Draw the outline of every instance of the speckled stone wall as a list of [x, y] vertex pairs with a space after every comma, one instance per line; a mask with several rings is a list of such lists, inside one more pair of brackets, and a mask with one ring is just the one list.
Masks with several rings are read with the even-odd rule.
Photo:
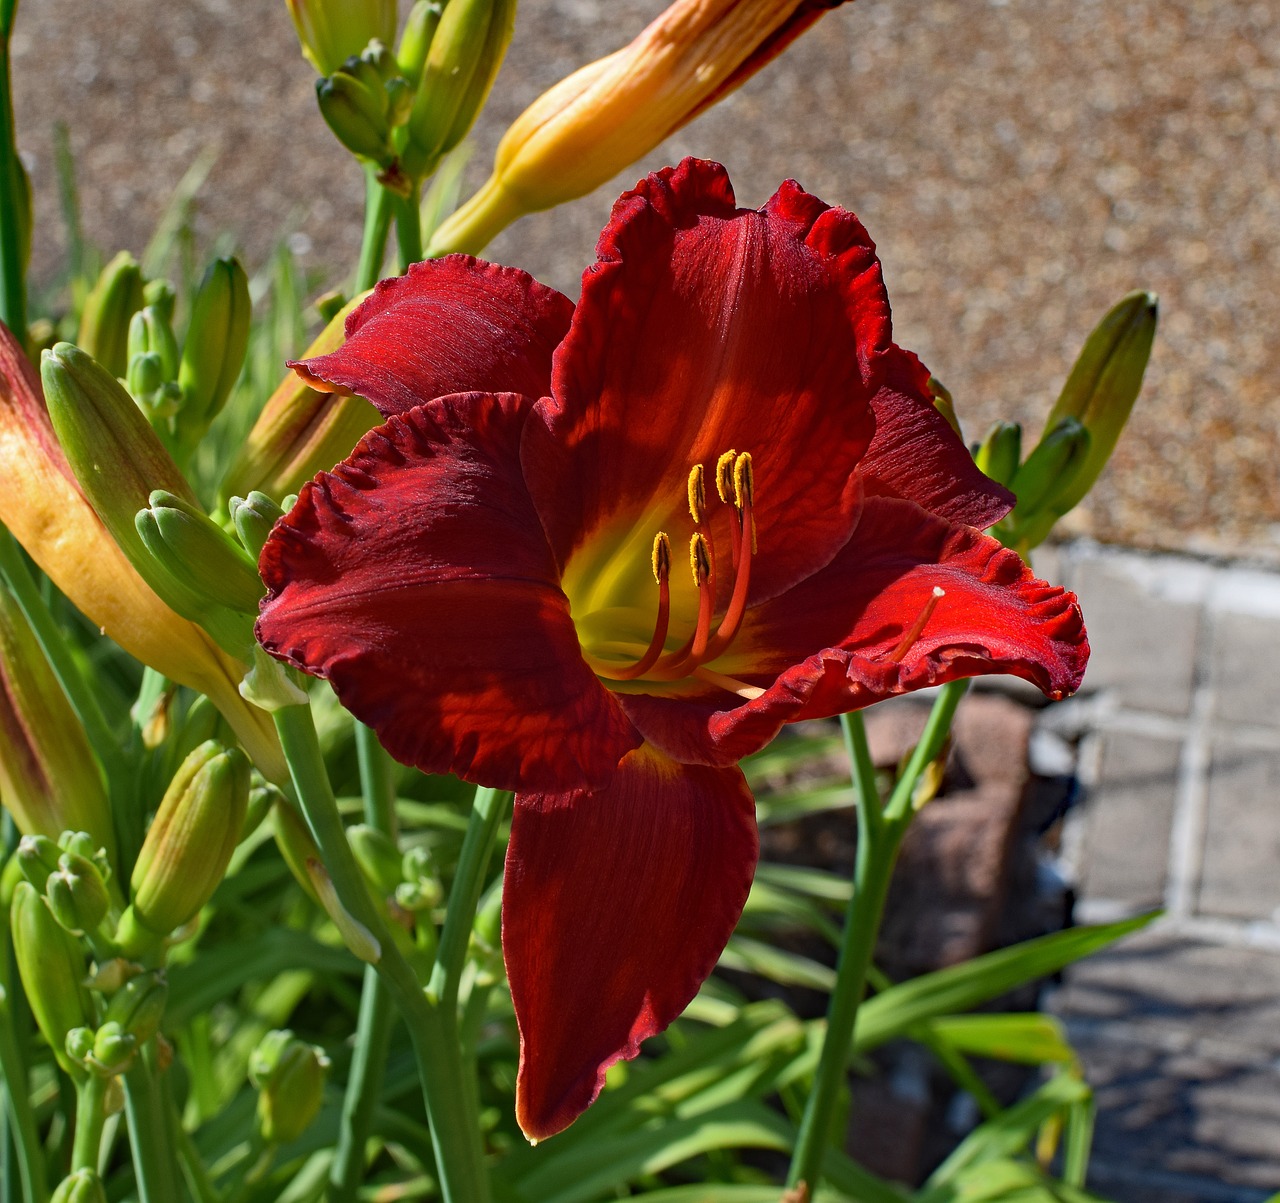
[[[691, 152], [727, 163], [744, 203], [760, 204], [785, 175], [860, 214], [881, 248], [900, 342], [917, 350], [951, 388], [972, 438], [1000, 415], [1038, 426], [1084, 333], [1110, 302], [1137, 285], [1160, 292], [1163, 322], [1148, 385], [1112, 468], [1070, 529], [1141, 545], [1280, 554], [1280, 301], [1280, 13], [1266, 0], [861, 0], [834, 12], [761, 76], [590, 199], [521, 221], [489, 250], [572, 293], [614, 195], [644, 171]], [[361, 178], [321, 124], [282, 0], [99, 0], [22, 0], [13, 55], [21, 149], [31, 165], [45, 222], [36, 235], [36, 280], [55, 280], [59, 251], [50, 126], [67, 121], [81, 174], [86, 229], [102, 247], [140, 250], [183, 171], [206, 148], [218, 154], [200, 197], [200, 232], [229, 231], [253, 263], [286, 234], [310, 265], [332, 265], [335, 282], [354, 260], [360, 233]], [[477, 136], [469, 181], [480, 182], [501, 129], [543, 88], [573, 68], [622, 44], [662, 7], [659, 0], [522, 0], [514, 47]]]

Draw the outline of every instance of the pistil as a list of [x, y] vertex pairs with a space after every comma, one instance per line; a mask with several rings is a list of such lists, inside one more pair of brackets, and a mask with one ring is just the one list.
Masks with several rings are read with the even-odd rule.
[[912, 626], [904, 635], [888, 658], [895, 662], [900, 662], [922, 634], [940, 599], [945, 596], [945, 591], [939, 587], [935, 586], [928, 601]]

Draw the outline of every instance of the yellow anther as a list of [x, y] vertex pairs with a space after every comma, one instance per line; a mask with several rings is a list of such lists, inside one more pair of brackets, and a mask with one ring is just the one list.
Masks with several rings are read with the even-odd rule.
[[733, 463], [733, 485], [734, 503], [740, 511], [753, 501], [754, 491], [754, 480], [751, 454], [745, 452], [737, 455]]
[[731, 448], [719, 456], [716, 467], [716, 479], [717, 491], [723, 503], [728, 504], [733, 496], [733, 467], [738, 453]]
[[711, 566], [705, 539], [701, 533], [695, 532], [690, 538], [690, 565], [695, 586], [701, 588], [710, 576]]
[[669, 538], [665, 532], [659, 532], [655, 537], [653, 545], [651, 562], [653, 574], [657, 582], [661, 584], [667, 580], [669, 576], [671, 559], [671, 550]]
[[706, 510], [706, 500], [703, 465], [699, 463], [693, 466], [689, 472], [687, 484], [689, 511], [695, 524], [701, 524]]

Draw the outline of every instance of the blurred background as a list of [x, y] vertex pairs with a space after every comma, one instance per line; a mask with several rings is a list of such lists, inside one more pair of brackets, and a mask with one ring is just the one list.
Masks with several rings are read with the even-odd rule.
[[[1114, 299], [1138, 286], [1160, 293], [1161, 327], [1143, 395], [1107, 474], [1064, 531], [1133, 546], [1280, 559], [1280, 408], [1273, 404], [1280, 379], [1280, 12], [1266, 0], [858, 0], [832, 12], [757, 78], [589, 199], [518, 222], [489, 248], [489, 257], [521, 266], [573, 296], [613, 197], [644, 172], [691, 153], [725, 162], [743, 203], [758, 206], [787, 175], [828, 201], [856, 210], [879, 243], [900, 343], [917, 351], [952, 392], [970, 440], [998, 416], [1022, 421], [1034, 435], [1083, 337]], [[210, 248], [221, 235], [257, 267], [282, 239], [327, 286], [342, 286], [359, 249], [363, 177], [316, 114], [312, 69], [302, 60], [283, 0], [101, 0], [22, 0], [13, 47], [18, 136], [43, 215], [57, 213], [54, 126], [68, 126], [86, 235], [104, 250], [140, 253], [185, 175], [207, 173], [196, 195], [196, 230]], [[522, 0], [512, 50], [476, 132], [464, 196], [485, 177], [500, 132], [540, 91], [571, 70], [624, 44], [664, 7], [662, 0]], [[56, 289], [65, 233], [48, 217], [35, 231], [35, 286]]]

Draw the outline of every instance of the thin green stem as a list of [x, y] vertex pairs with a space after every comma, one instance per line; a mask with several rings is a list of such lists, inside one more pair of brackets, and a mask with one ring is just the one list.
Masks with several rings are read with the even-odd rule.
[[921, 774], [942, 749], [956, 708], [967, 687], [967, 680], [944, 684], [928, 718], [924, 732], [882, 812], [875, 792], [874, 773], [860, 716], [847, 716], [843, 728], [851, 756], [857, 804], [858, 838], [853, 888], [846, 913], [838, 959], [836, 983], [829, 1001], [826, 1031], [812, 1088], [802, 1119], [786, 1184], [793, 1187], [806, 1182], [811, 1193], [817, 1189], [822, 1159], [830, 1144], [836, 1104], [846, 1074], [849, 1052], [898, 852], [914, 814], [914, 793]]
[[170, 1129], [174, 1135], [181, 1169], [191, 1193], [199, 1203], [222, 1203], [222, 1198], [214, 1183], [194, 1141], [183, 1125], [171, 1092], [165, 1088], [164, 1099]]
[[396, 196], [395, 201], [395, 216], [397, 237], [399, 270], [403, 274], [411, 264], [421, 261], [424, 256], [422, 240], [420, 206], [417, 186], [413, 185], [407, 197]]
[[9, 37], [16, 8], [16, 0], [4, 0], [0, 5], [0, 319], [15, 335], [22, 345], [26, 346], [26, 300], [23, 222], [30, 215], [17, 152], [10, 75]]
[[72, 1171], [87, 1170], [97, 1173], [100, 1155], [103, 1129], [106, 1120], [105, 1107], [108, 1079], [90, 1072], [77, 1085], [76, 1125], [72, 1155]]
[[[354, 1051], [344, 1098], [338, 1144], [330, 1168], [330, 1203], [354, 1203], [365, 1169], [365, 1148], [381, 1093], [392, 1028], [392, 1000], [388, 989], [373, 966], [365, 967]], [[396, 835], [395, 778], [390, 759], [369, 727], [356, 722], [356, 740], [366, 823], [395, 840]]]
[[0, 1073], [3, 1077], [3, 1100], [7, 1108], [24, 1198], [29, 1203], [47, 1203], [49, 1192], [46, 1178], [44, 1158], [29, 1094], [26, 1067], [19, 1044], [15, 1037], [9, 1003], [0, 990]]
[[455, 877], [451, 890], [437, 956], [427, 988], [427, 997], [433, 1004], [438, 1003], [450, 1015], [456, 1012], [459, 986], [478, 904], [483, 891], [492, 849], [510, 797], [508, 792], [481, 787], [476, 791]]
[[123, 1077], [126, 1115], [131, 1154], [137, 1182], [140, 1203], [169, 1203], [179, 1197], [177, 1168], [174, 1159], [174, 1148], [168, 1134], [168, 1123], [162, 1095], [156, 1080], [156, 1059], [153, 1041]]
[[377, 169], [369, 166], [366, 170], [366, 200], [365, 219], [360, 256], [356, 273], [355, 292], [359, 294], [371, 288], [381, 278], [387, 238], [389, 233], [393, 196], [377, 181]]
[[322, 756], [309, 706], [289, 706], [273, 714], [294, 785], [339, 900], [349, 913], [380, 941], [381, 953], [376, 966], [407, 1024], [415, 1054], [430, 1125], [444, 1203], [487, 1203], [490, 1197], [478, 1125], [462, 1075], [456, 1017], [445, 1009], [430, 1005], [408, 962], [400, 951], [372, 899], [349, 846]]

